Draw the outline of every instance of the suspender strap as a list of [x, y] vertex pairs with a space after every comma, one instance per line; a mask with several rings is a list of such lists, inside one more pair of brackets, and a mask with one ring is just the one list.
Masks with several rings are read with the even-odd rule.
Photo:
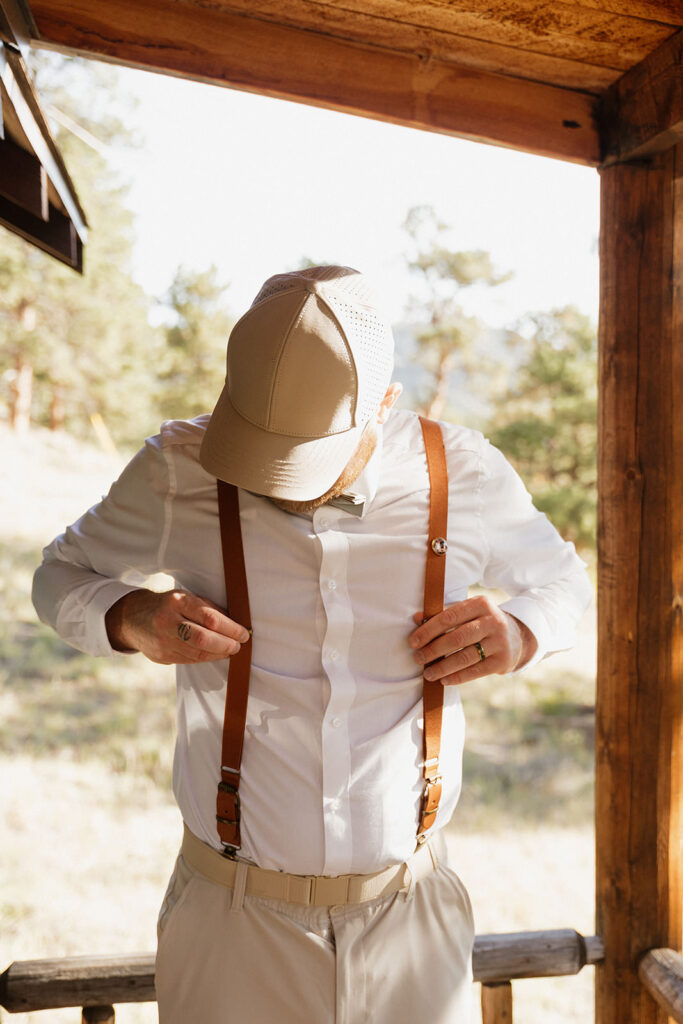
[[[442, 433], [438, 423], [420, 417], [427, 459], [430, 487], [429, 531], [427, 552], [423, 612], [425, 621], [443, 610], [447, 542], [448, 482], [447, 466]], [[428, 831], [435, 821], [442, 790], [439, 764], [444, 690], [441, 681], [429, 681], [425, 679], [423, 685], [423, 715], [424, 719], [423, 742], [425, 784], [417, 836], [418, 844], [426, 840]]]
[[[230, 657], [224, 718], [221, 763], [221, 778], [218, 784], [217, 805], [217, 832], [229, 855], [241, 847], [239, 789], [242, 753], [246, 719], [251, 663], [252, 643], [250, 639], [237, 654]], [[220, 528], [228, 612], [232, 619], [251, 631], [251, 621], [240, 522], [238, 492], [236, 486], [217, 480]]]
[[[251, 664], [252, 643], [251, 638], [229, 662], [221, 760], [221, 778], [218, 784], [217, 805], [217, 831], [227, 853], [235, 853], [241, 847], [239, 787]], [[438, 423], [420, 418], [426, 451], [430, 485], [429, 535], [427, 552], [423, 608], [425, 620], [432, 617], [443, 609], [448, 501], [447, 467], [442, 433]], [[220, 526], [228, 615], [251, 631], [251, 620], [240, 523], [238, 491], [235, 486], [219, 480], [217, 484]], [[439, 766], [443, 701], [443, 684], [423, 680], [423, 711], [424, 719], [423, 742], [425, 786], [418, 830], [418, 843], [423, 842], [435, 821], [442, 790]]]

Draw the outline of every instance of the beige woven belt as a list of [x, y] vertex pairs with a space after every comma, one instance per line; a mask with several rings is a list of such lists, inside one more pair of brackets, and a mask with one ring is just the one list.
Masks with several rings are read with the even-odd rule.
[[[444, 858], [445, 841], [439, 833], [423, 845], [406, 862], [369, 875], [345, 875], [336, 877], [295, 875], [251, 866], [247, 866], [246, 893], [253, 896], [287, 901], [303, 905], [322, 906], [354, 904], [361, 903], [396, 892], [418, 882], [433, 872]], [[181, 854], [188, 865], [211, 881], [229, 888], [233, 888], [239, 862], [229, 859], [200, 840], [185, 826]]]

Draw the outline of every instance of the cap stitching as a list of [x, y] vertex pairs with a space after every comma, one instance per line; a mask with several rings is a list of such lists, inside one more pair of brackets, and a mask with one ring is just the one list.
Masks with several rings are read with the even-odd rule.
[[280, 348], [275, 364], [267, 407], [266, 425], [266, 429], [270, 430], [276, 386], [279, 376], [280, 367], [284, 354], [287, 341], [292, 331], [302, 319], [305, 305], [310, 293], [306, 290], [301, 304], [292, 317], [286, 331], [284, 333]]
[[[352, 429], [355, 425], [355, 415], [357, 407], [359, 390], [358, 381], [358, 369], [349, 340], [344, 329], [332, 308], [323, 295], [316, 292], [307, 292], [298, 315], [297, 325], [303, 317], [306, 301], [310, 298], [320, 298], [324, 303], [345, 348], [347, 355], [347, 363], [355, 372], [356, 385], [355, 390], [352, 427], [347, 429]], [[275, 369], [268, 410], [268, 430], [270, 426], [275, 389], [279, 376], [281, 363], [284, 356], [284, 344], [283, 344]], [[343, 430], [316, 436], [322, 437], [347, 432]], [[294, 325], [291, 324], [285, 336], [287, 338]], [[310, 436], [308, 435], [288, 435], [292, 436]]]

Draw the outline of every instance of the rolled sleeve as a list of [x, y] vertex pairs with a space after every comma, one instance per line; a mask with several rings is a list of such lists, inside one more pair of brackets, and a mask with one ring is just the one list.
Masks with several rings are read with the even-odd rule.
[[34, 575], [32, 597], [39, 619], [54, 628], [67, 643], [90, 655], [114, 655], [106, 633], [105, 616], [109, 608], [125, 594], [142, 586], [149, 577], [159, 571], [169, 527], [170, 501], [169, 473], [159, 437], [149, 439], [112, 486], [107, 496], [43, 550], [43, 562]]
[[481, 583], [485, 586], [503, 589], [510, 597], [500, 605], [503, 610], [515, 616], [532, 631], [538, 646], [534, 656], [522, 668], [529, 668], [551, 653], [571, 648], [576, 640], [576, 628], [591, 600], [591, 587], [583, 560], [578, 556], [572, 543], [563, 540], [544, 514], [536, 509], [522, 481], [501, 453], [487, 442], [483, 442], [484, 481], [481, 490], [481, 520], [484, 544], [487, 555]]

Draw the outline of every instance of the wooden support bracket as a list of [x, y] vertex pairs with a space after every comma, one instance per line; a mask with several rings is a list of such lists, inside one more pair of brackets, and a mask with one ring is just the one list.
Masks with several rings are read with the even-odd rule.
[[683, 29], [667, 40], [640, 63], [632, 68], [607, 89], [598, 106], [603, 166], [626, 161], [641, 160], [671, 147], [683, 139]]

